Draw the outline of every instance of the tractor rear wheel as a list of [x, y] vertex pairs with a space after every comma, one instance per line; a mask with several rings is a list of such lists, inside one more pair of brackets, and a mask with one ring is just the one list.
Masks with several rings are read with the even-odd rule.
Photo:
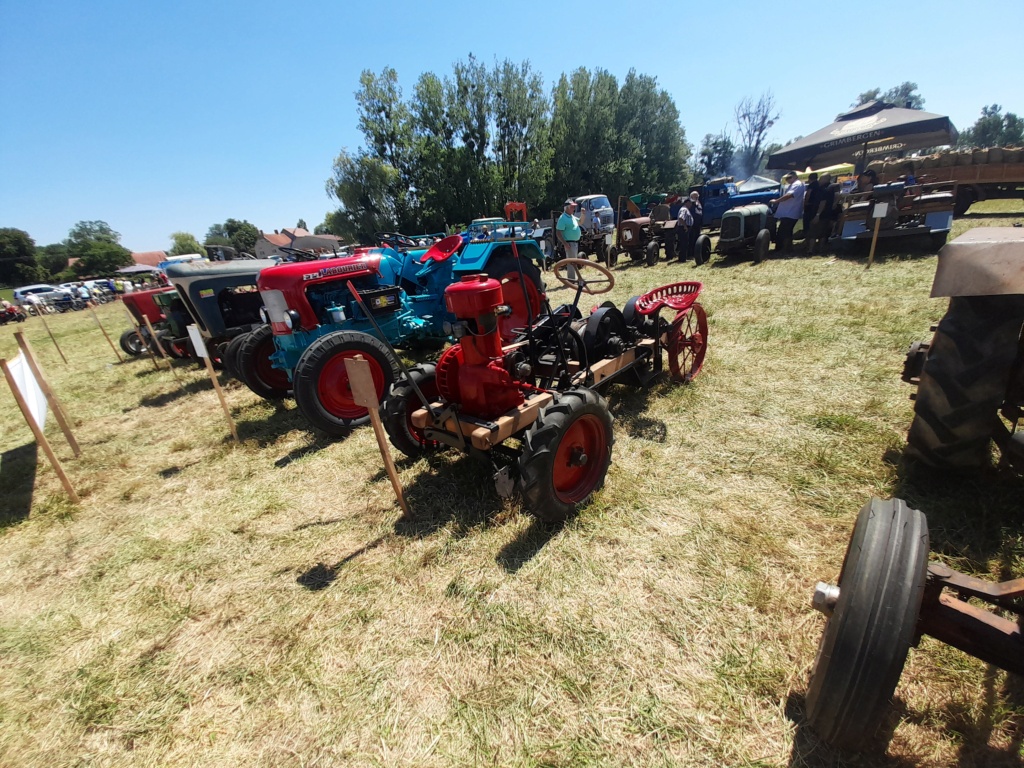
[[767, 229], [762, 229], [756, 235], [754, 243], [754, 259], [755, 263], [760, 263], [768, 258], [769, 250], [771, 243], [771, 232]]
[[610, 463], [613, 441], [612, 418], [606, 401], [592, 389], [572, 388], [554, 396], [554, 400], [545, 407], [523, 438], [523, 451], [519, 458], [520, 484], [524, 505], [536, 517], [546, 522], [561, 522], [568, 518], [602, 486]]
[[860, 749], [881, 723], [887, 703], [893, 695], [914, 637], [926, 582], [929, 541], [927, 521], [923, 513], [908, 507], [902, 500], [871, 500], [859, 513], [839, 576], [839, 595], [821, 637], [806, 696], [806, 720], [825, 742], [840, 749]]
[[273, 367], [270, 357], [276, 350], [270, 325], [263, 325], [245, 335], [237, 353], [237, 371], [240, 379], [256, 394], [265, 399], [282, 399], [288, 395], [290, 387], [286, 371]]
[[241, 379], [239, 371], [239, 354], [241, 347], [245, 340], [247, 333], [237, 335], [229, 341], [225, 347], [221, 357], [226, 373], [230, 376], [236, 378]]
[[694, 249], [694, 258], [697, 266], [703, 265], [711, 260], [712, 249], [710, 237], [705, 234], [701, 234], [696, 238]]
[[706, 352], [708, 329], [706, 314], [700, 303], [694, 303], [689, 308], [678, 313], [674, 319], [667, 333], [666, 345], [670, 372], [673, 380], [682, 383], [689, 383], [701, 370]]
[[[422, 430], [414, 426], [411, 421], [411, 416], [422, 404], [413, 386], [406, 378], [392, 386], [383, 408], [383, 423], [391, 442], [397, 449], [410, 458], [416, 458], [426, 452], [436, 450], [441, 444], [436, 441], [426, 440]], [[409, 371], [409, 376], [428, 400], [435, 401], [440, 397], [436, 381], [436, 367], [433, 363], [413, 366]]]
[[398, 369], [386, 345], [375, 337], [365, 333], [352, 331], [339, 331], [319, 338], [305, 350], [296, 365], [293, 376], [295, 399], [299, 410], [312, 426], [334, 437], [340, 437], [369, 421], [369, 410], [355, 402], [344, 360], [360, 355], [368, 361], [378, 400], [382, 402], [398, 375]]
[[484, 269], [484, 273], [502, 283], [503, 300], [512, 310], [510, 314], [498, 317], [498, 324], [502, 340], [507, 343], [516, 337], [515, 329], [523, 329], [530, 324], [531, 318], [535, 322], [539, 316], [542, 308], [542, 294], [544, 289], [539, 268], [534, 262], [526, 258], [519, 258], [525, 283], [521, 282], [519, 268], [513, 255], [505, 253], [491, 258]]
[[645, 264], [649, 267], [657, 264], [659, 256], [659, 245], [657, 240], [652, 239], [645, 247]]
[[119, 342], [122, 349], [126, 354], [137, 357], [142, 355], [145, 351], [145, 345], [139, 334], [145, 334], [145, 331], [137, 331], [132, 329], [124, 332], [121, 336]]
[[952, 297], [946, 313], [938, 325], [920, 373], [913, 420], [908, 435], [908, 454], [936, 467], [948, 469], [968, 469], [980, 467], [988, 460], [991, 439], [998, 424], [998, 411], [1006, 396], [1015, 360], [1024, 353], [1020, 339], [1024, 318], [1024, 297], [1017, 295], [974, 297]]

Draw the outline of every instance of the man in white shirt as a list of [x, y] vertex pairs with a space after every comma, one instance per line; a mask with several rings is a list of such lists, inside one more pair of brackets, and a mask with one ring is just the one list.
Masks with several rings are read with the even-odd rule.
[[785, 256], [792, 250], [793, 230], [795, 225], [802, 217], [803, 211], [805, 188], [795, 172], [789, 171], [783, 176], [783, 180], [787, 185], [782, 195], [769, 202], [777, 204], [775, 215], [777, 226], [775, 251]]

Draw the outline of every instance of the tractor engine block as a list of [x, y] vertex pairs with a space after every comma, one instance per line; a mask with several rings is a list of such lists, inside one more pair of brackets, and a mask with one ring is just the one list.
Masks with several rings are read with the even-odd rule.
[[523, 403], [524, 397], [519, 383], [506, 368], [497, 317], [510, 311], [505, 305], [500, 282], [485, 275], [470, 275], [445, 289], [446, 308], [457, 318], [453, 331], [459, 343], [446, 350], [438, 362], [436, 372], [439, 393], [446, 401], [460, 404], [465, 415], [483, 419], [493, 418]]

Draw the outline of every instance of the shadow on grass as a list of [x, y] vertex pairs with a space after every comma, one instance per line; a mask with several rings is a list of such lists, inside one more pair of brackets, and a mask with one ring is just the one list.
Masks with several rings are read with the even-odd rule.
[[392, 536], [386, 534], [350, 553], [337, 562], [331, 565], [318, 563], [297, 577], [296, 582], [301, 586], [310, 591], [319, 591], [329, 586], [336, 580], [339, 570], [346, 564], [354, 560], [363, 554], [379, 546]]
[[645, 415], [650, 400], [655, 389], [661, 390], [661, 386], [645, 389], [614, 385], [604, 392], [609, 402], [610, 410], [615, 420], [614, 429], [624, 429], [631, 438], [660, 443], [667, 442], [667, 426], [664, 421]]
[[199, 379], [185, 384], [174, 382], [174, 388], [164, 393], [157, 395], [142, 398], [140, 401], [140, 406], [150, 408], [159, 408], [175, 401], [183, 397], [189, 396], [201, 391], [212, 388], [211, 382], [207, 379]]
[[535, 518], [527, 528], [519, 534], [516, 538], [504, 545], [496, 557], [496, 561], [507, 573], [514, 574], [534, 557], [559, 533], [564, 529], [564, 522], [550, 523], [544, 522]]
[[4, 489], [0, 495], [0, 529], [22, 521], [29, 516], [34, 489], [34, 484], [38, 463], [38, 446], [34, 441], [27, 444], [0, 454], [0, 488]]

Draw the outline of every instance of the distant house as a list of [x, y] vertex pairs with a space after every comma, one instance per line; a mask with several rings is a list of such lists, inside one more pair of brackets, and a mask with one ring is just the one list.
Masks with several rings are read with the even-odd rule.
[[153, 251], [149, 252], [133, 252], [131, 256], [135, 264], [152, 267], [156, 267], [162, 262], [167, 260], [167, 254], [163, 251]]
[[269, 234], [261, 232], [255, 246], [255, 254], [257, 258], [263, 259], [275, 257], [286, 258], [291, 258], [291, 254], [280, 250], [281, 247], [300, 249], [329, 254], [341, 249], [343, 241], [335, 235], [315, 235], [302, 228], [289, 228]]

